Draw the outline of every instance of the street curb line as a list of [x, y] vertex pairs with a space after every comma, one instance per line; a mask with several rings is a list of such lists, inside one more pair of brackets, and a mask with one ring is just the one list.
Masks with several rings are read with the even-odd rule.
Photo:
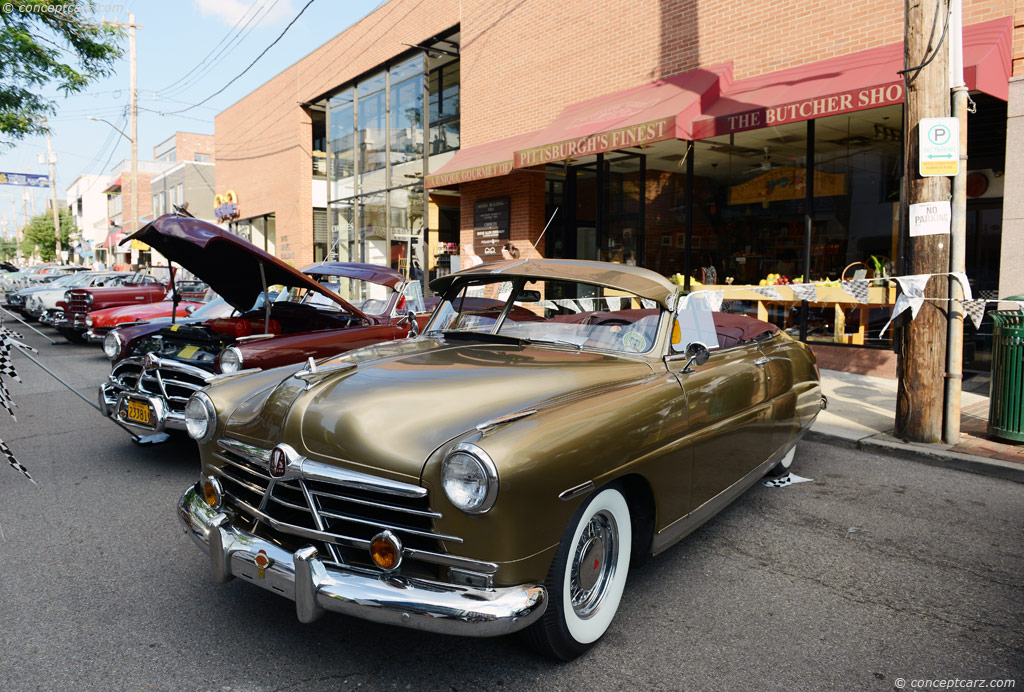
[[998, 478], [1024, 484], [1024, 465], [996, 459], [990, 459], [952, 451], [939, 445], [905, 442], [891, 435], [882, 433], [855, 440], [811, 430], [804, 439], [846, 448], [885, 454], [932, 466], [951, 469]]

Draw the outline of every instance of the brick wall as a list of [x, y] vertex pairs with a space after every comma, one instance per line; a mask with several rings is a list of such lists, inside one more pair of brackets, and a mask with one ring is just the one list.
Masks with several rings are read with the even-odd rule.
[[[464, 249], [470, 247], [473, 242], [474, 205], [476, 201], [506, 196], [510, 198], [510, 240], [520, 251], [522, 257], [526, 257], [546, 224], [545, 211], [545, 185], [543, 168], [518, 170], [504, 177], [484, 180], [463, 184], [461, 190], [460, 229], [460, 242]], [[543, 243], [538, 249], [537, 256], [543, 256]]]
[[[903, 4], [886, 0], [840, 3], [833, 0], [780, 0], [737, 3], [733, 0], [621, 0], [597, 3], [585, 0], [494, 2], [490, 0], [392, 0], [216, 116], [217, 190], [235, 189], [242, 218], [275, 212], [281, 257], [299, 266], [312, 261], [311, 120], [303, 106], [408, 50], [400, 42], [418, 43], [457, 25], [461, 28], [461, 145], [467, 147], [530, 131], [548, 125], [565, 106], [691, 69], [731, 61], [737, 79], [851, 53], [902, 40]], [[513, 230], [531, 228], [535, 234], [543, 227], [543, 184], [511, 177], [463, 185], [462, 229], [472, 228], [472, 200], [509, 191], [526, 184], [528, 227], [513, 220]], [[964, 24], [1015, 15], [1014, 72], [1024, 75], [1024, 8], [1014, 14], [1016, 0], [964, 0]]]
[[207, 154], [210, 158], [210, 162], [215, 162], [215, 150], [214, 135], [209, 135], [186, 132], [175, 132], [176, 161], [195, 161], [195, 154]]

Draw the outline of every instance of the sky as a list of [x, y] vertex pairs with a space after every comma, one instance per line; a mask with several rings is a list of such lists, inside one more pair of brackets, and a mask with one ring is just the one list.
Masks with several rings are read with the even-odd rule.
[[[178, 115], [160, 115], [202, 102], [240, 74], [296, 17], [309, 0], [96, 0], [96, 17], [127, 23], [130, 12], [142, 28], [136, 30], [139, 159], [152, 160], [152, 148], [178, 131], [212, 134], [214, 116], [378, 7], [387, 0], [314, 0], [282, 38], [237, 81], [205, 103]], [[131, 156], [131, 142], [106, 123], [89, 120], [88, 115], [106, 119], [128, 134], [129, 70], [127, 34], [123, 41], [125, 56], [116, 63], [114, 74], [93, 84], [82, 93], [67, 98], [51, 90], [43, 94], [55, 100], [57, 111], [51, 122], [56, 157], [57, 198], [63, 199], [65, 190], [80, 174], [109, 174], [112, 167]], [[0, 146], [0, 171], [48, 175], [48, 165], [37, 158], [46, 152], [46, 136], [26, 138], [12, 148]], [[0, 228], [12, 229], [24, 223], [22, 189], [29, 189], [34, 196], [36, 213], [44, 213], [50, 190], [0, 185]]]

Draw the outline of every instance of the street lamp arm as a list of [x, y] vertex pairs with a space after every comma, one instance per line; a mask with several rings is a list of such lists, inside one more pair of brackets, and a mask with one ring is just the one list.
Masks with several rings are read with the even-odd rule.
[[120, 129], [107, 120], [94, 116], [87, 116], [88, 119], [95, 121], [103, 122], [107, 124], [119, 133], [124, 137], [130, 142], [134, 143], [133, 138], [128, 135]]

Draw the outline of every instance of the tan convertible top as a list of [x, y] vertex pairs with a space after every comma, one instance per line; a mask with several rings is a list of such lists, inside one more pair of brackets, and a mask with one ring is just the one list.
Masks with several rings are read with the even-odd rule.
[[485, 264], [434, 279], [430, 284], [432, 290], [441, 295], [455, 282], [461, 279], [491, 278], [501, 281], [514, 277], [524, 277], [534, 280], [560, 280], [596, 284], [627, 292], [653, 300], [665, 307], [669, 307], [669, 297], [677, 292], [679, 287], [653, 271], [639, 267], [595, 261], [559, 259], [514, 259]]

